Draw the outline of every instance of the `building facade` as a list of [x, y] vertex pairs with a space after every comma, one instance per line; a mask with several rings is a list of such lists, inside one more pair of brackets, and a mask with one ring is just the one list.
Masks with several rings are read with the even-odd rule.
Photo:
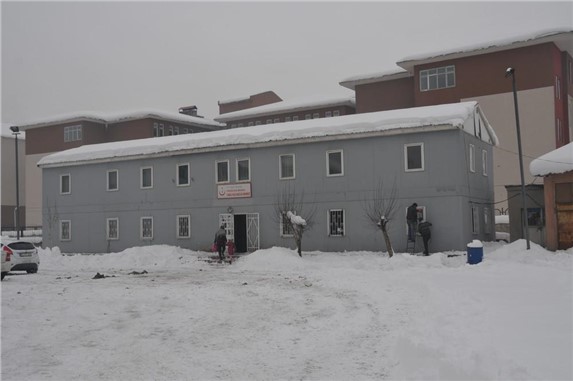
[[286, 101], [281, 100], [273, 103], [226, 113], [214, 119], [225, 124], [230, 128], [246, 127], [295, 121], [351, 115], [355, 113], [355, 100], [354, 96], [309, 96], [303, 98]]
[[39, 162], [43, 175], [43, 205], [44, 246], [59, 247], [64, 252], [117, 252], [129, 247], [156, 244], [166, 244], [199, 250], [209, 250], [216, 230], [221, 223], [226, 223], [228, 238], [234, 241], [239, 252], [275, 246], [293, 246], [293, 239], [276, 213], [277, 197], [286, 189], [303, 196], [302, 204], [305, 210], [313, 209], [313, 228], [304, 234], [303, 250], [343, 251], [348, 250], [386, 250], [380, 230], [366, 218], [365, 207], [382, 183], [385, 190], [395, 185], [397, 208], [390, 230], [394, 248], [402, 251], [406, 246], [406, 208], [416, 201], [425, 218], [434, 224], [430, 251], [463, 250], [472, 239], [493, 240], [493, 183], [492, 148], [498, 140], [476, 102], [454, 104], [285, 123], [280, 126], [249, 127], [178, 137], [161, 137], [152, 144], [144, 140], [127, 144], [114, 143], [81, 147], [47, 156]]
[[75, 113], [47, 118], [40, 121], [24, 123], [18, 127], [26, 133], [25, 162], [21, 163], [25, 169], [25, 179], [26, 189], [25, 196], [27, 226], [42, 226], [42, 178], [41, 171], [36, 164], [46, 155], [85, 145], [175, 135], [209, 131], [225, 128], [224, 124], [201, 118], [187, 115], [160, 111], [143, 110], [138, 111], [114, 114], [91, 113], [85, 112]]
[[[506, 214], [508, 206], [505, 186], [520, 184], [519, 164], [515, 114], [511, 79], [503, 78], [509, 66], [515, 69], [520, 125], [525, 167], [536, 157], [570, 142], [573, 135], [573, 30], [559, 30], [543, 34], [512, 39], [464, 48], [406, 58], [396, 63], [401, 70], [357, 76], [340, 81], [340, 85], [356, 91], [356, 113], [362, 113], [473, 100], [478, 101], [496, 131], [501, 144], [494, 148], [495, 186], [496, 213]], [[526, 172], [525, 183], [530, 183], [535, 179]]]

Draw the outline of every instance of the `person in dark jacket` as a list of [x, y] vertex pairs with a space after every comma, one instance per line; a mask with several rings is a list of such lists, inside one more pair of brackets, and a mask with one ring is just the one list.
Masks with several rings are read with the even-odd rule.
[[413, 203], [412, 205], [407, 208], [407, 213], [406, 217], [408, 228], [408, 240], [413, 242], [415, 241], [415, 237], [417, 221], [417, 203]]
[[429, 254], [428, 244], [430, 239], [431, 239], [431, 231], [430, 227], [433, 225], [431, 223], [425, 220], [423, 220], [418, 226], [418, 230], [421, 236], [422, 236], [424, 247], [424, 255], [428, 256]]
[[226, 236], [225, 225], [221, 225], [218, 231], [216, 232], [214, 242], [217, 246], [218, 254], [221, 261], [224, 260], [224, 254], [226, 246], [227, 240]]

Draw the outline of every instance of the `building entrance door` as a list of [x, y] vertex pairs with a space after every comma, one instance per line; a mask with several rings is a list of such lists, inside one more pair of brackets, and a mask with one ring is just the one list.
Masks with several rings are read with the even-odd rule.
[[235, 252], [240, 253], [256, 251], [260, 248], [259, 241], [259, 213], [248, 213], [244, 214], [219, 214], [219, 224], [224, 225], [227, 233], [227, 239], [233, 241], [235, 245]]

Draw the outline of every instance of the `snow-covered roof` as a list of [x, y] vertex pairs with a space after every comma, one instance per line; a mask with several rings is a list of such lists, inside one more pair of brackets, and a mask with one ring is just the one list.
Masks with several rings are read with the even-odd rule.
[[224, 122], [238, 119], [255, 117], [259, 115], [271, 115], [290, 111], [294, 112], [323, 107], [346, 105], [351, 107], [355, 107], [355, 96], [340, 96], [336, 97], [330, 96], [315, 95], [287, 101], [282, 101], [238, 111], [226, 113], [214, 119], [217, 121]]
[[357, 85], [361, 85], [371, 83], [397, 79], [411, 77], [412, 75], [408, 71], [400, 70], [392, 69], [394, 70], [389, 70], [373, 73], [358, 75], [353, 76], [345, 79], [338, 83], [342, 86], [354, 90]]
[[486, 129], [481, 139], [492, 144], [497, 144], [497, 137], [475, 101], [467, 102], [349, 115], [332, 118], [323, 118], [276, 124], [230, 129], [173, 136], [169, 136], [118, 142], [88, 145], [52, 154], [41, 159], [38, 165], [42, 167], [76, 165], [84, 163], [134, 159], [145, 156], [157, 157], [178, 154], [257, 147], [279, 144], [292, 144], [323, 140], [381, 135], [388, 135], [445, 129], [459, 128], [473, 135], [473, 119], [480, 117]]
[[437, 52], [414, 55], [404, 58], [396, 63], [401, 67], [411, 72], [414, 66], [432, 62], [471, 56], [524, 47], [549, 42], [553, 42], [562, 50], [573, 54], [573, 29], [569, 28], [564, 28], [560, 29], [555, 29], [539, 31], [530, 34], [511, 37], [489, 42], [476, 44], [458, 48]]
[[341, 81], [340, 85], [353, 90], [358, 85], [396, 79], [403, 78], [413, 75], [413, 68], [417, 65], [445, 60], [484, 54], [489, 53], [539, 44], [547, 42], [553, 42], [562, 50], [573, 54], [573, 30], [570, 28], [562, 28], [535, 32], [531, 34], [508, 38], [436, 52], [412, 55], [402, 59], [396, 64], [406, 71], [386, 71], [361, 75], [350, 77]]
[[19, 126], [21, 130], [25, 130], [58, 124], [69, 123], [79, 121], [89, 121], [99, 123], [115, 123], [148, 118], [153, 118], [191, 125], [199, 125], [206, 128], [215, 129], [220, 129], [226, 125], [212, 120], [183, 114], [151, 109], [144, 109], [142, 110], [131, 110], [122, 112], [110, 113], [106, 113], [87, 111], [72, 112], [34, 120], [22, 122]]
[[573, 142], [568, 144], [541, 156], [530, 163], [530, 173], [534, 176], [544, 176], [552, 174], [561, 174], [567, 172], [573, 171]]

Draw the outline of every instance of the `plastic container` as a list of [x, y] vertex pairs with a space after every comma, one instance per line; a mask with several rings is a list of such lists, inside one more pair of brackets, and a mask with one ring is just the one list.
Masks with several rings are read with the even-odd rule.
[[471, 265], [480, 263], [482, 261], [483, 257], [483, 245], [481, 241], [477, 240], [473, 240], [472, 242], [467, 245], [467, 263]]

